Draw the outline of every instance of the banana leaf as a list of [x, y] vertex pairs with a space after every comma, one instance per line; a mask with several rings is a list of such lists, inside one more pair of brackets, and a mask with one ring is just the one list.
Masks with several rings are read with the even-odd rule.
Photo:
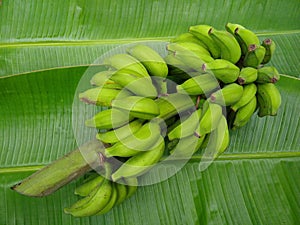
[[[298, 0], [284, 1], [277, 0], [269, 1], [256, 0], [252, 1], [192, 0], [187, 1], [133, 0], [92, 0], [40, 1], [2, 0], [0, 4], [0, 181], [0, 192], [2, 199], [0, 205], [0, 224], [65, 224], [246, 224], [298, 224], [300, 220], [300, 101], [299, 97], [300, 83], [300, 44], [300, 5]], [[81, 183], [82, 178], [76, 180], [49, 196], [42, 198], [30, 198], [12, 191], [10, 187], [47, 164], [77, 147], [72, 118], [72, 107], [79, 81], [92, 63], [101, 55], [118, 46], [138, 41], [166, 41], [175, 36], [186, 31], [190, 25], [201, 24], [210, 24], [221, 30], [227, 22], [239, 23], [256, 32], [261, 40], [269, 36], [278, 44], [272, 63], [282, 75], [277, 85], [284, 101], [276, 117], [258, 118], [255, 114], [245, 127], [231, 133], [231, 142], [227, 151], [211, 164], [207, 170], [200, 172], [199, 167], [202, 158], [201, 154], [195, 156], [175, 175], [157, 184], [140, 187], [134, 196], [105, 215], [79, 219], [63, 213], [63, 208], [72, 204], [77, 198], [73, 193], [75, 187]], [[143, 178], [147, 181], [156, 178], [163, 178], [176, 169], [176, 162], [157, 167]]]

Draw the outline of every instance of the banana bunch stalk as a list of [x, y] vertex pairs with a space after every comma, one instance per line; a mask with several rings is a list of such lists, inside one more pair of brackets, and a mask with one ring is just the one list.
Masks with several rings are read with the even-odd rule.
[[[113, 55], [104, 59], [105, 69], [94, 74], [90, 81], [92, 88], [80, 93], [79, 98], [83, 103], [106, 108], [84, 122], [89, 129], [97, 129], [96, 139], [80, 150], [89, 155], [89, 165], [77, 150], [31, 176], [12, 188], [22, 194], [33, 196], [42, 196], [50, 194], [68, 182], [96, 168], [100, 168], [101, 174], [94, 172], [84, 180], [83, 184], [76, 186], [75, 194], [83, 197], [69, 207], [65, 208], [65, 213], [78, 217], [104, 214], [127, 199], [136, 192], [140, 177], [147, 173], [165, 156], [176, 158], [189, 158], [198, 153], [211, 160], [215, 159], [227, 149], [230, 144], [230, 131], [245, 126], [251, 119], [257, 110], [259, 117], [276, 115], [281, 105], [281, 96], [275, 84], [281, 77], [275, 66], [265, 66], [274, 55], [275, 43], [272, 39], [259, 40], [255, 33], [239, 24], [227, 23], [224, 30], [218, 30], [209, 25], [197, 25], [189, 27], [188, 31], [174, 38], [165, 47], [168, 53], [164, 57], [149, 46], [141, 44], [132, 45], [123, 53]], [[61, 169], [67, 166], [66, 170]]]

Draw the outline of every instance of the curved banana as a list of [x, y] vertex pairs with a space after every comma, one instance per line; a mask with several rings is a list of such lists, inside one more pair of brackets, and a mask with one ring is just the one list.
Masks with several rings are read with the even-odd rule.
[[141, 62], [140, 62], [135, 58], [131, 56], [128, 54], [116, 54], [106, 58], [103, 63], [108, 66], [117, 71], [126, 73], [133, 74], [140, 77], [145, 77], [149, 79], [150, 79], [150, 77], [146, 69]]
[[226, 31], [219, 31], [212, 28], [211, 28], [208, 33], [216, 43], [219, 46], [221, 54], [221, 59], [224, 59], [229, 61], [233, 63], [234, 64], [238, 62], [241, 57], [241, 49], [239, 44], [235, 38], [232, 34]]
[[141, 62], [147, 70], [149, 74], [153, 76], [166, 77], [168, 74], [168, 68], [166, 63], [163, 59], [156, 51], [149, 47], [148, 46], [139, 44], [127, 49], [127, 53], [128, 53], [135, 58]]
[[115, 184], [111, 182], [112, 190], [112, 191], [109, 202], [107, 203], [105, 207], [95, 214], [96, 215], [102, 215], [108, 212], [114, 207], [118, 197], [118, 193], [116, 189], [116, 185]]
[[111, 176], [113, 181], [116, 181], [120, 179], [120, 178], [135, 177], [139, 176], [143, 174], [153, 167], [160, 159], [162, 156], [164, 152], [165, 147], [165, 143], [163, 137], [160, 137], [157, 142], [156, 146], [153, 148], [146, 151], [140, 153], [130, 158], [117, 169]]
[[240, 71], [240, 70], [237, 66], [230, 62], [226, 60], [222, 59], [217, 59], [213, 61], [208, 63], [203, 64], [202, 67], [203, 72], [205, 72], [213, 74], [216, 78], [220, 80], [224, 83], [226, 84], [228, 83], [232, 83], [236, 81], [239, 75]]
[[78, 187], [76, 187], [74, 192], [75, 194], [83, 197], [87, 196], [98, 186], [102, 184], [102, 183], [105, 179], [104, 177], [98, 174], [97, 175], [97, 176], [92, 179], [85, 182], [81, 185]]
[[110, 109], [104, 110], [98, 113], [93, 117], [92, 118], [85, 121], [85, 125], [88, 127], [94, 127], [100, 129], [110, 129], [119, 127], [124, 125], [128, 123], [135, 118], [132, 116], [127, 112], [122, 111], [114, 108], [115, 109]]
[[245, 58], [243, 60], [243, 66], [247, 67], [251, 67], [256, 68], [261, 64], [264, 58], [265, 54], [266, 51], [264, 47], [260, 45], [261, 46], [253, 45], [249, 45], [248, 52], [245, 54]]
[[236, 111], [235, 118], [233, 123], [233, 127], [232, 129], [234, 130], [245, 125], [251, 118], [257, 107], [257, 101], [255, 95], [248, 103]]
[[211, 37], [209, 34], [209, 32], [212, 28], [211, 26], [207, 25], [197, 25], [193, 26], [190, 26], [189, 28], [189, 32], [199, 39], [202, 42], [206, 45], [213, 58], [220, 58], [221, 54], [221, 51], [219, 47]]
[[138, 184], [138, 179], [135, 177], [127, 177], [129, 178], [124, 178], [125, 183], [127, 188], [127, 194], [126, 198], [130, 198], [137, 190]]
[[266, 116], [269, 115], [273, 116], [277, 115], [277, 112], [281, 104], [281, 97], [280, 93], [276, 87], [273, 83], [266, 83], [264, 84], [258, 84], [257, 87], [257, 99], [259, 108], [258, 115], [260, 117]]
[[237, 27], [234, 32], [235, 32], [235, 36], [239, 43], [241, 47], [243, 55], [246, 55], [248, 51], [248, 47], [251, 45], [255, 45], [259, 46], [260, 45], [260, 41], [255, 33], [248, 29], [243, 28], [239, 27]]
[[233, 35], [235, 35], [235, 32], [237, 28], [240, 29], [246, 29], [246, 28], [239, 24], [228, 23], [225, 25], [225, 29]]
[[259, 68], [257, 71], [258, 74], [256, 82], [259, 83], [276, 83], [280, 78], [280, 76], [276, 68], [272, 66], [264, 66], [266, 67]]
[[242, 96], [239, 101], [235, 103], [235, 104], [231, 106], [231, 109], [236, 112], [237, 110], [245, 105], [256, 95], [257, 89], [256, 85], [253, 83], [249, 84], [244, 86], [244, 87]]
[[178, 36], [170, 40], [171, 43], [175, 43], [188, 42], [190, 43], [191, 42], [203, 47], [207, 49], [207, 46], [200, 40], [192, 34], [190, 33], [183, 33]]
[[106, 70], [97, 73], [91, 78], [90, 83], [91, 85], [106, 88], [118, 89], [122, 89], [122, 86], [121, 86], [112, 80], [110, 78], [113, 73], [115, 73], [115, 71], [111, 70]]
[[143, 120], [142, 120], [136, 119], [138, 120], [134, 120], [127, 124], [121, 127], [104, 132], [101, 133], [101, 132], [96, 135], [96, 138], [100, 140], [105, 143], [108, 143], [113, 144], [117, 142], [122, 140], [130, 135], [131, 135], [135, 133], [141, 128], [143, 124]]
[[122, 183], [115, 183], [115, 185], [117, 192], [117, 199], [115, 203], [115, 205], [118, 205], [122, 203], [127, 197], [127, 187]]
[[255, 81], [256, 81], [258, 75], [257, 73], [257, 69], [252, 67], [245, 67], [241, 69], [238, 79], [238, 82], [240, 85], [249, 84]]
[[232, 105], [236, 103], [242, 98], [243, 92], [243, 86], [239, 85], [235, 83], [233, 83], [225, 86], [221, 89], [217, 90], [216, 92], [212, 93], [209, 99], [210, 102], [219, 104], [223, 106], [228, 106]]
[[265, 47], [266, 50], [264, 58], [262, 62], [262, 64], [267, 64], [271, 59], [274, 54], [276, 46], [274, 41], [272, 39], [268, 38], [266, 39], [262, 42], [262, 46]]

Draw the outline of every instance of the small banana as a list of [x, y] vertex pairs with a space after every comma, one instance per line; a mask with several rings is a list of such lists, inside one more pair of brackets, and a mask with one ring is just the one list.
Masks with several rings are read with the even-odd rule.
[[133, 74], [140, 77], [145, 77], [149, 79], [150, 79], [150, 77], [146, 69], [143, 65], [143, 64], [133, 57], [128, 54], [116, 54], [112, 56], [106, 58], [103, 63], [108, 66], [117, 71], [126, 73]]
[[192, 34], [190, 33], [184, 33], [170, 40], [171, 43], [178, 43], [191, 42], [203, 47], [207, 49], [207, 46], [205, 44]]
[[243, 86], [234, 83], [227, 85], [213, 93], [211, 95], [209, 98], [210, 102], [219, 104], [223, 106], [230, 106], [238, 102], [241, 98], [243, 94]]
[[276, 46], [274, 41], [272, 39], [268, 38], [266, 39], [262, 42], [262, 46], [265, 47], [266, 51], [264, 58], [262, 62], [262, 64], [267, 64], [271, 59], [274, 54]]
[[117, 84], [113, 81], [110, 79], [111, 75], [116, 71], [110, 70], [107, 70], [96, 73], [91, 79], [90, 82], [91, 85], [96, 86], [108, 88], [121, 89], [123, 88], [118, 84]]
[[166, 77], [168, 74], [168, 68], [166, 63], [163, 59], [156, 51], [149, 47], [148, 46], [139, 44], [127, 49], [127, 53], [128, 53], [135, 58], [141, 62], [147, 70], [149, 74], [153, 76]]
[[112, 193], [111, 194], [109, 202], [105, 205], [106, 206], [95, 214], [96, 215], [102, 215], [108, 212], [114, 207], [118, 197], [118, 193], [116, 189], [116, 185], [115, 184], [111, 182]]
[[235, 35], [235, 32], [237, 28], [240, 29], [246, 29], [246, 28], [239, 24], [228, 23], [225, 25], [225, 29], [233, 35]]
[[151, 119], [154, 117], [158, 116], [160, 113], [159, 108], [156, 102], [153, 100], [149, 98], [138, 96], [130, 96], [125, 98], [113, 100], [111, 106], [114, 108], [122, 110], [128, 111], [131, 116], [142, 119]]
[[243, 92], [242, 96], [239, 101], [235, 103], [235, 104], [231, 106], [231, 109], [236, 112], [237, 110], [250, 102], [252, 98], [256, 95], [257, 89], [256, 85], [254, 83], [250, 83], [252, 84], [245, 85], [243, 89]]
[[134, 120], [127, 124], [121, 127], [97, 134], [96, 138], [100, 140], [105, 143], [108, 143], [113, 144], [135, 133], [141, 128], [143, 124], [143, 120], [136, 119], [138, 120]]
[[138, 179], [135, 177], [127, 177], [129, 178], [124, 178], [125, 183], [127, 186], [126, 185], [127, 189], [127, 194], [126, 198], [129, 198], [136, 192], [138, 184]]
[[138, 77], [134, 75], [127, 73], [117, 72], [111, 75], [111, 80], [112, 80], [123, 87], [136, 95], [146, 97], [153, 98], [157, 97], [157, 91], [156, 89], [152, 83], [151, 79], [144, 78]]
[[230, 62], [226, 60], [222, 59], [217, 59], [213, 61], [208, 63], [203, 64], [202, 67], [203, 72], [205, 72], [213, 74], [216, 78], [220, 80], [224, 83], [231, 83], [236, 81], [239, 75], [240, 71], [240, 70], [237, 66]]
[[241, 69], [240, 74], [238, 78], [238, 82], [240, 85], [249, 84], [255, 81], [256, 81], [258, 75], [257, 73], [257, 69], [255, 68], [249, 67], [245, 67]]
[[135, 177], [139, 176], [143, 174], [153, 167], [161, 158], [164, 152], [165, 147], [165, 143], [163, 138], [164, 137], [160, 136], [155, 147], [131, 157], [116, 170], [111, 176], [113, 181], [116, 181], [120, 179], [120, 178]]
[[95, 88], [89, 89], [84, 92], [79, 94], [79, 99], [84, 102], [88, 104], [93, 104], [101, 106], [111, 106], [111, 102], [116, 99], [121, 99], [132, 95], [132, 93], [128, 91], [123, 89], [124, 90], [113, 89], [101, 87], [99, 87]]
[[266, 116], [269, 115], [273, 116], [277, 115], [277, 112], [281, 104], [281, 97], [280, 93], [276, 87], [273, 83], [266, 83], [264, 84], [258, 84], [257, 87], [257, 99], [259, 108], [258, 115], [260, 117]]
[[117, 192], [117, 199], [115, 203], [115, 205], [118, 205], [122, 203], [127, 197], [127, 187], [122, 183], [115, 183], [115, 185]]
[[194, 134], [194, 132], [195, 132], [200, 120], [202, 109], [197, 109], [199, 110], [194, 111], [189, 117], [181, 122], [181, 118], [179, 125], [178, 125], [168, 133], [168, 136], [169, 140], [180, 139]]
[[145, 124], [135, 133], [123, 139], [112, 146], [105, 149], [105, 155], [108, 157], [117, 156], [124, 157], [128, 157], [133, 156], [138, 154], [142, 151], [146, 151], [155, 146], [155, 145], [161, 134], [161, 129], [159, 124], [155, 122], [149, 122]]
[[78, 187], [76, 187], [74, 192], [75, 194], [83, 197], [87, 196], [98, 186], [102, 184], [102, 183], [105, 179], [104, 177], [98, 174], [97, 175], [97, 176], [92, 179], [88, 180]]
[[247, 104], [237, 110], [233, 123], [233, 127], [232, 129], [234, 130], [243, 126], [250, 120], [252, 116], [256, 109], [257, 105], [257, 101], [255, 95]]
[[202, 119], [201, 117], [196, 133], [195, 131], [195, 135], [201, 137], [206, 134], [211, 133], [218, 125], [220, 119], [222, 115], [222, 108], [221, 106], [217, 104], [209, 103], [206, 101], [205, 105], [203, 108]]
[[212, 27], [208, 25], [196, 25], [194, 26], [190, 26], [189, 28], [189, 32], [199, 39], [202, 42], [206, 45], [213, 58], [220, 58], [221, 54], [220, 48], [219, 47], [211, 37], [209, 34], [209, 32]]
[[206, 74], [202, 74], [191, 78], [187, 80], [183, 83], [179, 85], [176, 86], [177, 92], [180, 93], [184, 94], [185, 93], [191, 95], [199, 95], [203, 94], [207, 95], [212, 91], [219, 87], [219, 83], [216, 78], [212, 75], [208, 73]]
[[272, 66], [268, 66], [260, 68], [256, 71], [258, 72], [258, 76], [256, 82], [259, 83], [276, 83], [280, 78], [280, 76], [276, 68]]
[[262, 45], [258, 46], [254, 44], [253, 45], [249, 45], [248, 50], [248, 51], [245, 55], [245, 57], [243, 61], [243, 66], [246, 67], [250, 67], [257, 68], [262, 62], [264, 58], [266, 50]]
[[219, 46], [221, 54], [221, 59], [224, 59], [229, 61], [233, 63], [234, 64], [238, 62], [241, 56], [241, 50], [240, 46], [238, 42], [232, 34], [226, 31], [219, 31], [212, 28], [208, 31], [208, 33], [216, 43]]
[[102, 111], [98, 113], [92, 118], [85, 121], [85, 125], [88, 127], [95, 127], [99, 129], [110, 129], [119, 127], [124, 125], [128, 123], [135, 118], [126, 112], [116, 109], [108, 109]]

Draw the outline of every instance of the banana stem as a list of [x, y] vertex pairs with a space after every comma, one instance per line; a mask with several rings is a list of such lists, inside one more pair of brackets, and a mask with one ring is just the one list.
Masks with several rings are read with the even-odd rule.
[[92, 141], [88, 142], [79, 148], [69, 153], [61, 158], [57, 160], [26, 178], [21, 182], [11, 187], [11, 189], [16, 191], [21, 194], [34, 197], [40, 197], [48, 195], [54, 192], [64, 185], [81, 176], [92, 169], [90, 165], [92, 164], [97, 165], [103, 165], [103, 158], [101, 153], [100, 153], [103, 148], [103, 144], [97, 140]]

